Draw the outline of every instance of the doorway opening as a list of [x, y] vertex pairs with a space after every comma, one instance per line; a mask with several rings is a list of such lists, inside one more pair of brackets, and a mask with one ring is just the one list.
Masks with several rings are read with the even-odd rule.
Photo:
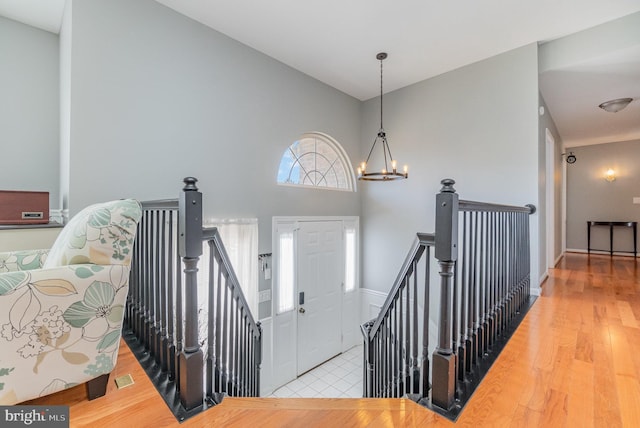
[[273, 378], [275, 389], [291, 381], [359, 344], [359, 301], [358, 297], [359, 247], [359, 222], [357, 217], [276, 217], [273, 221], [273, 267], [274, 271], [273, 328]]

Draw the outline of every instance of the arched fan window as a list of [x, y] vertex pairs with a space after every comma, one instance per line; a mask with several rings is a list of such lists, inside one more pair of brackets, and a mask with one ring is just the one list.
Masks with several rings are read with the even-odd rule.
[[355, 178], [351, 163], [346, 153], [339, 143], [328, 135], [314, 132], [305, 134], [297, 141], [287, 148], [281, 159], [277, 180], [278, 184], [304, 186], [350, 191], [355, 191]]

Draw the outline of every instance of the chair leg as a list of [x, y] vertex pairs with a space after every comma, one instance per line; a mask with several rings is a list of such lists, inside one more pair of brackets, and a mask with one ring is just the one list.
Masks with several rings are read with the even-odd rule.
[[106, 393], [107, 386], [108, 384], [109, 374], [104, 374], [87, 382], [86, 384], [88, 400], [92, 400], [104, 396]]

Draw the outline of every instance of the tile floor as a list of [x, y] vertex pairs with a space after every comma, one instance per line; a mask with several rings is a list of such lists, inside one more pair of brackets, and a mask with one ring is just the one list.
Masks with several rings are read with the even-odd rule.
[[289, 383], [276, 390], [270, 397], [283, 398], [362, 398], [363, 346], [359, 345], [339, 355], [306, 373]]

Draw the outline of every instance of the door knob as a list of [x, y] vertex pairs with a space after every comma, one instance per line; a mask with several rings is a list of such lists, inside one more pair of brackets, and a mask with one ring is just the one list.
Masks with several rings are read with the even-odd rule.
[[299, 309], [299, 313], [303, 314], [307, 311], [302, 307], [300, 307]]

